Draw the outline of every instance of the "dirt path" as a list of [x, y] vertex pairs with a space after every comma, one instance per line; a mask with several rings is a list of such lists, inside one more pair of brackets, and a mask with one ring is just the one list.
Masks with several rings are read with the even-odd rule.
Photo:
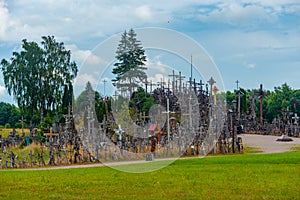
[[300, 145], [300, 138], [291, 138], [294, 140], [291, 142], [277, 142], [276, 139], [280, 137], [276, 136], [260, 135], [245, 134], [241, 135], [241, 136], [243, 140], [244, 146], [257, 148], [263, 151], [262, 153], [275, 153], [291, 151], [291, 148], [295, 146]]

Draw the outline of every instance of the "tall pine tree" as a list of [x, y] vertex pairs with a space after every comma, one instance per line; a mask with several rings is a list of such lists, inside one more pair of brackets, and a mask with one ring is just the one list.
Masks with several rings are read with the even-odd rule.
[[131, 96], [135, 88], [138, 88], [139, 85], [146, 80], [147, 76], [145, 72], [146, 68], [145, 65], [146, 59], [145, 52], [140, 41], [135, 37], [137, 36], [134, 30], [130, 29], [128, 33], [126, 31], [122, 34], [121, 39], [116, 52], [116, 57], [117, 61], [114, 65], [115, 67], [112, 72], [117, 77], [113, 81], [114, 86], [124, 94], [128, 94]]

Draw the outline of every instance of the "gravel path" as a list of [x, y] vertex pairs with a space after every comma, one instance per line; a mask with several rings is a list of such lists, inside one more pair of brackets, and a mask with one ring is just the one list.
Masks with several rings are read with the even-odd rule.
[[245, 134], [241, 135], [241, 136], [243, 140], [244, 146], [257, 148], [263, 151], [262, 153], [273, 153], [286, 152], [291, 151], [291, 148], [295, 146], [300, 145], [300, 138], [296, 138], [292, 137], [293, 141], [289, 142], [280, 142], [276, 141], [279, 137], [279, 136], [259, 135]]

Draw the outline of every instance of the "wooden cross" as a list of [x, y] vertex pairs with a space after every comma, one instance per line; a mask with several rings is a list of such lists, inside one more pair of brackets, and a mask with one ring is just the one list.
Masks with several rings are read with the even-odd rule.
[[218, 91], [218, 89], [215, 85], [213, 89], [214, 97], [214, 105], [216, 105], [216, 95]]
[[60, 135], [52, 132], [52, 127], [50, 127], [50, 133], [44, 133], [44, 136], [52, 138], [54, 135], [54, 137]]
[[21, 120], [18, 121], [21, 121], [22, 125], [22, 137], [26, 136], [25, 135], [24, 130], [24, 122], [27, 120], [23, 118], [25, 117], [22, 116]]
[[181, 72], [179, 72], [179, 75], [177, 77], [179, 81], [179, 91], [181, 91], [182, 84], [182, 80], [186, 77], [185, 76], [181, 76]]

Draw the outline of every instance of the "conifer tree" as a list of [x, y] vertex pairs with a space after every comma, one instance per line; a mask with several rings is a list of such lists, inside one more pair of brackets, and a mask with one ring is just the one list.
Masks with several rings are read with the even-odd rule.
[[137, 89], [139, 85], [146, 80], [147, 76], [145, 72], [146, 68], [145, 65], [146, 59], [145, 52], [140, 41], [137, 39], [135, 31], [131, 28], [128, 33], [126, 31], [122, 34], [121, 39], [116, 52], [116, 57], [117, 61], [114, 65], [115, 67], [112, 72], [117, 77], [113, 81], [115, 86], [124, 94], [128, 94], [129, 92], [130, 97], [136, 87]]

